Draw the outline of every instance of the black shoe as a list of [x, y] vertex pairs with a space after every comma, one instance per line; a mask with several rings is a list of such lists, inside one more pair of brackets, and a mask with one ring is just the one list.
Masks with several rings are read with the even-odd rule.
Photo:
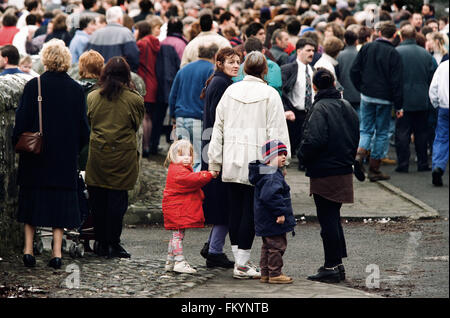
[[98, 255], [99, 256], [107, 256], [108, 254], [108, 244], [104, 242], [99, 241], [95, 241], [94, 246], [94, 253]]
[[143, 150], [142, 155], [143, 158], [148, 158], [150, 155], [150, 151], [148, 150]]
[[53, 268], [56, 269], [60, 269], [62, 265], [62, 261], [61, 258], [57, 257], [52, 258], [49, 262], [48, 265], [48, 266]]
[[230, 268], [234, 268], [234, 262], [229, 260], [226, 255], [227, 254], [222, 253], [218, 254], [213, 254], [209, 253], [207, 256], [206, 261], [206, 266], [209, 268], [215, 267]]
[[201, 256], [206, 259], [208, 256], [209, 246], [209, 242], [206, 242], [201, 250], [200, 253]]
[[338, 267], [338, 266], [330, 269], [323, 267], [320, 267], [317, 274], [310, 276], [306, 277], [310, 280], [328, 283], [339, 283], [340, 281], [340, 273]]
[[401, 173], [408, 173], [408, 169], [409, 171], [408, 167], [397, 167], [395, 170], [396, 172]]
[[119, 258], [129, 258], [132, 256], [118, 243], [113, 243], [115, 244], [110, 244], [108, 247], [108, 252], [107, 257], [110, 258], [118, 257]]
[[358, 181], [363, 182], [365, 179], [364, 169], [360, 161], [356, 160], [354, 162], [354, 174]]
[[346, 279], [345, 270], [344, 265], [340, 264], [342, 265], [338, 265], [338, 268], [340, 276], [340, 280], [343, 281]]
[[36, 263], [36, 260], [34, 256], [30, 254], [24, 254], [23, 256], [23, 260], [24, 266], [29, 267], [35, 267]]
[[443, 174], [443, 170], [440, 168], [438, 167], [434, 169], [432, 173], [432, 181], [433, 185], [438, 186], [443, 186], [442, 176]]
[[431, 171], [432, 169], [428, 166], [424, 166], [422, 167], [418, 167], [418, 172], [422, 172]]

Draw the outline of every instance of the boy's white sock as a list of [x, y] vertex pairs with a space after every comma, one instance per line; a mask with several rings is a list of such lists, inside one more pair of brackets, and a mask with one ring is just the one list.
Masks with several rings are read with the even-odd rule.
[[231, 247], [234, 259], [237, 264], [237, 260], [238, 256], [237, 254], [238, 250], [238, 245], [231, 245]]
[[251, 251], [250, 249], [248, 250], [238, 249], [238, 253], [237, 251], [238, 256], [236, 262], [239, 266], [243, 266], [247, 263], [250, 258]]

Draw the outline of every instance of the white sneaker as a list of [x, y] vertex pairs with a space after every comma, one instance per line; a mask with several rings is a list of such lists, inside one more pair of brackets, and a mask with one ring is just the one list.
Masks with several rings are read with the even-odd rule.
[[239, 279], [250, 279], [248, 278], [256, 279], [260, 279], [261, 277], [261, 273], [257, 271], [254, 267], [248, 265], [248, 262], [245, 266], [240, 266], [236, 264], [235, 265], [233, 272], [233, 277]]
[[175, 262], [173, 269], [174, 272], [192, 274], [197, 273], [197, 271], [193, 268], [184, 260], [180, 262]]
[[254, 264], [250, 261], [249, 261], [245, 264], [248, 266], [254, 269], [256, 270], [254, 271], [260, 272], [260, 268], [255, 264]]
[[169, 260], [166, 260], [165, 266], [165, 270], [166, 272], [170, 272], [174, 270], [174, 262]]

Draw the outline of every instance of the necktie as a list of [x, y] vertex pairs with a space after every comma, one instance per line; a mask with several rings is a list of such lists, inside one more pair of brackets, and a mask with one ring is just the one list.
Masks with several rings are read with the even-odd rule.
[[305, 100], [305, 110], [308, 112], [312, 105], [312, 93], [311, 78], [308, 71], [308, 67], [306, 65], [306, 72], [305, 70], [306, 77], [306, 81]]

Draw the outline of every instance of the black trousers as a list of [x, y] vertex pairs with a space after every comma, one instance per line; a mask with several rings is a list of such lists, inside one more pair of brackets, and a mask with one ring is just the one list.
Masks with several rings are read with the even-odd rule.
[[160, 141], [160, 137], [163, 131], [163, 124], [166, 113], [169, 104], [162, 102], [156, 102], [154, 109], [151, 114], [152, 118], [152, 132], [150, 138], [150, 151], [153, 153], [157, 153], [158, 148]]
[[342, 203], [333, 202], [317, 194], [313, 194], [317, 211], [317, 215], [321, 228], [320, 234], [322, 238], [325, 258], [324, 266], [329, 268], [334, 267], [342, 263], [342, 258], [347, 257], [346, 244], [340, 217], [340, 210]]
[[291, 151], [292, 154], [296, 154], [301, 142], [303, 131], [303, 124], [306, 117], [306, 111], [293, 110], [296, 118], [295, 121], [291, 121], [287, 120], [287, 123], [290, 141]]
[[89, 198], [89, 203], [92, 210], [95, 236], [96, 241], [104, 242], [109, 244], [120, 243], [120, 238], [122, 231], [123, 219], [128, 207], [128, 192], [125, 190], [114, 190], [98, 187], [88, 186]]
[[254, 215], [254, 189], [252, 186], [236, 183], [227, 183], [227, 187], [229, 210], [229, 234], [231, 245], [238, 245], [238, 248], [247, 250], [251, 248], [255, 236]]
[[428, 127], [428, 121], [429, 111], [423, 111], [411, 112], [405, 111], [403, 117], [397, 120], [395, 137], [396, 149], [398, 164], [398, 168], [401, 169], [407, 170], [409, 166], [411, 134], [414, 133], [414, 141], [418, 162], [418, 168], [428, 168], [427, 141], [429, 132]]

